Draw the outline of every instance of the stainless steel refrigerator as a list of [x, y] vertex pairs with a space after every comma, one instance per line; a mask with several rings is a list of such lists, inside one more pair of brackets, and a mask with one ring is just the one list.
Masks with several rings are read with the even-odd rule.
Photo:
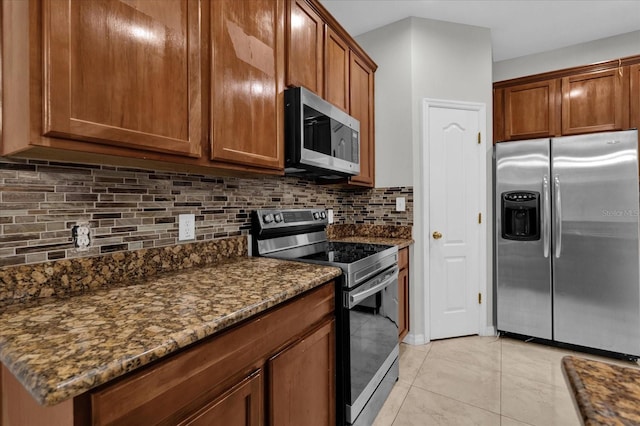
[[640, 318], [638, 137], [637, 130], [499, 143], [495, 148], [496, 214], [497, 330], [636, 356], [640, 355]]

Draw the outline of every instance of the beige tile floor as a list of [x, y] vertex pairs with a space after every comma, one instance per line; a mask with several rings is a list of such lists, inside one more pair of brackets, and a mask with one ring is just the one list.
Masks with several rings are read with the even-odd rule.
[[566, 355], [577, 355], [637, 367], [636, 364], [608, 359], [508, 338], [470, 336], [436, 341], [422, 346], [401, 345], [400, 358], [400, 378], [375, 421], [374, 426], [451, 425], [493, 425], [512, 426], [533, 425], [550, 426], [554, 425], [571, 426], [580, 424], [561, 371], [561, 358]]

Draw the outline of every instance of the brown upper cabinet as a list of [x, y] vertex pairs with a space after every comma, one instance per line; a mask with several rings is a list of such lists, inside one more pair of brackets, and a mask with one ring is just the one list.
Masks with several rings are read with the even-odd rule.
[[[0, 155], [42, 159], [133, 166], [201, 173], [229, 170], [283, 175], [284, 171], [284, 84], [304, 86], [326, 98], [325, 93], [339, 94], [332, 101], [348, 112], [353, 95], [350, 90], [350, 54], [356, 51], [373, 72], [376, 66], [317, 0], [215, 0], [167, 0], [150, 2], [141, 0], [97, 1], [59, 0], [2, 1], [2, 141]], [[329, 34], [336, 43], [331, 62], [326, 47]], [[334, 68], [339, 70], [339, 78], [324, 87]], [[372, 145], [363, 149], [368, 159], [373, 149]], [[373, 143], [372, 133], [365, 139]], [[341, 63], [333, 67], [335, 58]]]
[[[621, 130], [628, 127], [628, 67], [621, 67], [610, 70], [591, 72], [564, 77], [562, 81], [562, 135], [568, 135], [602, 131], [608, 131]], [[626, 85], [627, 89], [622, 91]]]
[[640, 128], [640, 64], [636, 64], [629, 67], [630, 73], [630, 128]]
[[186, 0], [169, 0], [154, 2], [135, 0], [110, 1], [30, 0], [2, 2], [3, 70], [3, 142], [0, 154], [78, 162], [89, 162], [210, 173], [212, 168], [282, 174], [284, 169], [282, 125], [284, 80], [284, 0], [247, 2]]
[[370, 187], [374, 187], [375, 165], [374, 108], [374, 74], [377, 66], [351, 37], [344, 30], [317, 0], [289, 0], [289, 15], [290, 26], [288, 34], [287, 85], [294, 86], [304, 86], [354, 117], [360, 121], [360, 161], [361, 173], [357, 176], [350, 178], [348, 184]]
[[215, 160], [284, 170], [284, 136], [283, 132], [284, 114], [283, 94], [284, 88], [284, 0], [256, 0], [252, 1], [216, 0], [211, 3], [211, 62], [211, 159]]
[[510, 87], [504, 89], [504, 129], [506, 139], [522, 139], [553, 136], [558, 134], [560, 117], [559, 98], [560, 81], [556, 79]]
[[350, 183], [363, 186], [374, 187], [375, 167], [374, 114], [374, 90], [373, 86], [374, 82], [374, 72], [367, 63], [358, 57], [355, 53], [351, 52], [350, 61], [350, 112], [353, 117], [359, 120], [360, 124], [360, 173], [350, 179]]
[[317, 12], [304, 0], [290, 0], [288, 35], [287, 86], [302, 86], [321, 96], [323, 95], [324, 63], [324, 22]]
[[623, 130], [634, 126], [634, 113], [637, 117], [638, 79], [640, 55], [617, 60], [567, 69], [500, 82], [494, 83], [494, 142], [608, 131]]
[[200, 100], [202, 89], [200, 67], [201, 63], [199, 5], [197, 0], [154, 2], [131, 1], [113, 2], [79, 1], [73, 2], [46, 0], [42, 2], [44, 80], [43, 105], [44, 135], [195, 156], [200, 155], [202, 137]]
[[349, 71], [350, 60], [349, 51], [349, 47], [345, 41], [334, 31], [330, 28], [327, 29], [325, 48], [326, 53], [325, 64], [325, 69], [326, 73], [325, 84], [326, 89], [325, 94], [325, 99], [348, 113], [350, 112], [349, 105], [349, 94], [350, 90]]

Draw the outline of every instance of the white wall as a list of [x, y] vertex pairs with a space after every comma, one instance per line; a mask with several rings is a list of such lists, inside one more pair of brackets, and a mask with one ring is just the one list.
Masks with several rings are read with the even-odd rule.
[[[422, 100], [428, 98], [486, 103], [487, 108], [486, 141], [492, 141], [492, 66], [491, 42], [489, 29], [418, 18], [408, 18], [357, 37], [357, 41], [369, 53], [379, 66], [376, 76], [376, 156], [380, 159], [376, 163], [376, 184], [380, 186], [406, 185], [407, 178], [405, 172], [398, 173], [398, 164], [407, 169], [412, 166], [412, 178], [410, 182], [414, 188], [414, 220], [413, 235], [416, 242], [411, 257], [410, 286], [410, 332], [408, 340], [418, 342], [430, 336], [427, 328], [428, 308], [426, 301], [428, 296], [428, 241], [423, 241], [422, 235], [428, 224], [423, 223], [424, 211], [429, 208], [427, 189], [423, 188], [422, 139]], [[487, 143], [487, 203], [486, 218], [492, 217], [491, 144]], [[492, 256], [488, 256], [487, 281], [488, 323], [492, 324], [491, 292], [492, 274]], [[381, 104], [392, 98], [401, 107], [393, 111]], [[406, 100], [399, 98], [401, 93], [407, 97], [406, 81], [410, 82], [409, 97], [411, 105], [406, 106]], [[489, 221], [487, 236], [493, 235]], [[405, 56], [407, 47], [410, 51], [409, 62]], [[490, 237], [486, 249], [491, 253]], [[402, 138], [390, 138], [395, 134], [401, 134]], [[405, 69], [407, 61], [411, 67]]]
[[413, 168], [410, 159], [412, 155], [412, 141], [411, 50], [411, 41], [410, 20], [404, 20], [365, 34], [356, 39], [379, 66], [375, 74], [375, 104], [376, 126], [375, 132], [376, 174], [375, 179], [376, 187], [413, 186]]
[[493, 81], [498, 81], [567, 68], [578, 66], [640, 54], [640, 31], [633, 32], [545, 52], [493, 63]]

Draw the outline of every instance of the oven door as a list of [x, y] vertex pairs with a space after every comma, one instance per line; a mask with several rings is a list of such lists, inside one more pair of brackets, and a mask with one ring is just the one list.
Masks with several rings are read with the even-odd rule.
[[370, 416], [365, 412], [375, 410], [372, 414], [374, 418], [379, 408], [370, 408], [370, 401], [383, 398], [382, 403], [387, 395], [377, 395], [379, 386], [384, 381], [394, 384], [398, 374], [387, 374], [397, 360], [399, 351], [398, 340], [398, 266], [393, 266], [361, 285], [344, 292], [343, 310], [345, 327], [345, 346], [349, 349], [345, 355], [345, 370], [346, 422], [352, 424]]

